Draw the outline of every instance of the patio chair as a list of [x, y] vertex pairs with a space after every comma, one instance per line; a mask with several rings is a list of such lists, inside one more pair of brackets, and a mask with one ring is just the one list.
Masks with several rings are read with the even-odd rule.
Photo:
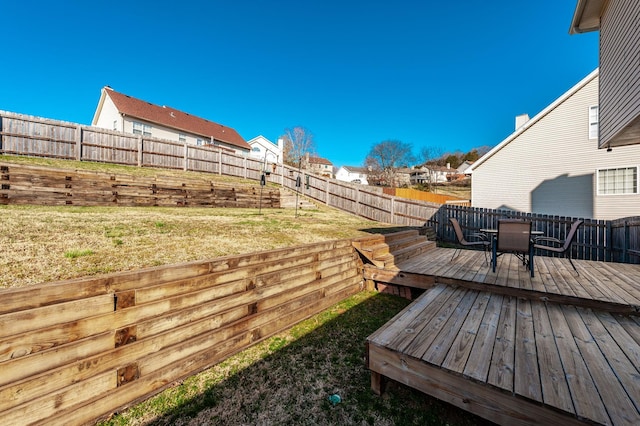
[[534, 249], [537, 249], [549, 252], [556, 253], [568, 258], [569, 262], [578, 275], [579, 273], [572, 261], [571, 254], [571, 247], [576, 237], [578, 228], [585, 222], [579, 219], [572, 223], [571, 227], [566, 236], [565, 240], [561, 240], [553, 237], [539, 237], [534, 240]]
[[487, 235], [482, 233], [475, 233], [469, 234], [469, 238], [476, 238], [477, 240], [473, 241], [469, 241], [466, 239], [461, 227], [457, 219], [453, 218], [449, 218], [449, 220], [452, 225], [456, 235], [459, 245], [454, 252], [451, 259], [452, 260], [460, 253], [461, 247], [482, 247], [485, 257], [485, 264], [488, 263], [487, 255], [487, 251], [490, 245], [491, 244]]
[[531, 276], [534, 277], [533, 260], [533, 243], [531, 239], [531, 233], [532, 223], [529, 221], [515, 220], [498, 220], [498, 230], [495, 243], [493, 244], [492, 255], [492, 260], [493, 272], [495, 272], [497, 263], [497, 259], [500, 255], [509, 253], [517, 256], [530, 271]]

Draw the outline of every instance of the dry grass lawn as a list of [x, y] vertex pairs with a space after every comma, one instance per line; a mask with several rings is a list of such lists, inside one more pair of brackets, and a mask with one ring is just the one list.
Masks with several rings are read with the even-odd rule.
[[254, 252], [321, 241], [355, 237], [368, 234], [367, 230], [385, 228], [384, 225], [325, 207], [314, 210], [298, 210], [297, 215], [294, 209], [262, 209], [260, 215], [257, 209], [154, 208], [90, 207], [0, 206], [2, 225], [0, 229], [0, 246], [4, 248], [0, 263], [0, 288], [17, 287], [84, 276], [109, 273], [159, 265], [214, 258], [226, 255]]

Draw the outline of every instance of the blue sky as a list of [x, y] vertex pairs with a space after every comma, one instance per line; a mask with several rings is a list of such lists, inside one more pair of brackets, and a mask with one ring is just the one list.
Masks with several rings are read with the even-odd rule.
[[569, 36], [568, 31], [577, 0], [506, 1], [455, 1], [451, 2], [356, 0], [112, 1], [5, 1], [0, 7], [3, 60], [0, 69], [0, 109], [15, 112], [90, 125], [103, 85], [158, 105], [166, 105], [232, 127], [248, 140], [260, 134], [275, 142], [285, 129], [303, 125], [314, 135], [317, 154], [338, 165], [360, 166], [373, 145], [390, 138], [411, 144], [417, 155], [422, 147], [434, 147], [444, 152], [467, 151], [479, 146], [494, 146], [514, 131], [515, 116], [524, 113], [534, 116], [598, 66], [598, 33]]

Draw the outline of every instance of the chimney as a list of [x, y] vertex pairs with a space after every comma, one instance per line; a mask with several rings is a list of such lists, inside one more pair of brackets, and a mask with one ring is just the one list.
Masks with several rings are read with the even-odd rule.
[[528, 122], [530, 118], [528, 114], [522, 114], [515, 117], [515, 129], [516, 131], [520, 129], [522, 127]]

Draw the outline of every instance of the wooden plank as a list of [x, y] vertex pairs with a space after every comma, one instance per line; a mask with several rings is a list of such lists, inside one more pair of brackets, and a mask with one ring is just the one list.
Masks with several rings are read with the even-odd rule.
[[497, 333], [499, 326], [500, 313], [503, 301], [503, 295], [488, 293], [490, 297], [487, 307], [480, 323], [475, 340], [464, 369], [464, 375], [479, 381], [486, 382], [488, 374]]
[[575, 315], [575, 312], [566, 311], [560, 306], [553, 304], [548, 304], [547, 310], [565, 375], [571, 394], [575, 412], [579, 418], [585, 418], [602, 424], [611, 423], [606, 413], [606, 409], [599, 395], [595, 384], [575, 339], [569, 326], [566, 316]]
[[511, 297], [505, 297], [502, 302], [500, 317], [499, 327], [496, 333], [495, 343], [488, 376], [487, 382], [492, 385], [509, 392], [513, 392], [514, 386], [514, 369], [516, 322], [516, 299]]
[[536, 348], [531, 302], [523, 299], [517, 299], [517, 305], [516, 322], [514, 374], [514, 393], [542, 403], [542, 393]]
[[[610, 409], [620, 413], [623, 418], [633, 424], [640, 424], [640, 346], [634, 342], [622, 328], [617, 325], [611, 316], [605, 313], [597, 313], [581, 308], [576, 308], [583, 322], [598, 347], [605, 362], [609, 365], [615, 376], [608, 377], [607, 388], [603, 392], [610, 392], [610, 387], [618, 380], [636, 411], [625, 405], [622, 409], [618, 407]], [[624, 404], [625, 399], [617, 401]]]
[[95, 376], [58, 391], [49, 393], [36, 399], [28, 400], [24, 403], [19, 405], [10, 404], [8, 409], [2, 411], [3, 425], [10, 426], [21, 426], [38, 422], [48, 423], [51, 417], [61, 411], [77, 405], [83, 401], [89, 399], [91, 395], [108, 393], [116, 388], [116, 375], [110, 371]]
[[98, 295], [100, 296], [86, 298], [74, 301], [65, 302], [24, 311], [11, 312], [0, 315], [0, 327], [1, 333], [0, 338], [15, 335], [27, 333], [38, 329], [56, 324], [62, 324], [82, 319], [86, 317], [112, 312], [114, 309], [114, 300], [112, 295]]
[[570, 413], [575, 413], [568, 385], [565, 378], [565, 374], [560, 357], [547, 311], [546, 304], [540, 303], [532, 303], [532, 311], [535, 334], [535, 342], [537, 353], [542, 394], [544, 403]]
[[419, 334], [419, 338], [408, 342], [403, 342], [403, 346], [399, 345], [396, 346], [397, 350], [419, 359], [421, 359], [445, 325], [457, 307], [463, 299], [468, 290], [463, 288], [452, 289], [446, 303], [436, 306], [431, 306], [423, 313], [430, 316], [429, 327], [422, 330]]
[[428, 318], [422, 317], [419, 322], [413, 323], [417, 316], [422, 313], [424, 309], [440, 296], [449, 287], [439, 284], [424, 293], [413, 302], [366, 339], [382, 346], [390, 345], [399, 333], [403, 330], [409, 334], [413, 334], [420, 331], [414, 328], [414, 326], [426, 325]]
[[[3, 389], [12, 383], [46, 372], [71, 363], [78, 362], [82, 360], [110, 350], [114, 347], [113, 333], [105, 333], [50, 350], [41, 352], [35, 355], [22, 357], [14, 360], [6, 361], [0, 364], [3, 373], [0, 376], [0, 389]], [[7, 408], [6, 404], [11, 402], [14, 398], [10, 397], [0, 399], [0, 410]], [[40, 392], [47, 393], [47, 383]], [[7, 393], [0, 391], [0, 396]]]
[[575, 425], [584, 424], [575, 418], [562, 413], [511, 395], [447, 372], [447, 371], [416, 359], [375, 345], [369, 345], [369, 351], [370, 369], [381, 375], [392, 379], [446, 402], [498, 424], [509, 425], [552, 424]]
[[462, 374], [465, 370], [477, 338], [479, 337], [479, 329], [482, 324], [491, 297], [490, 293], [479, 293], [467, 316], [466, 317], [459, 332], [455, 338], [448, 353], [441, 365], [445, 369]]

